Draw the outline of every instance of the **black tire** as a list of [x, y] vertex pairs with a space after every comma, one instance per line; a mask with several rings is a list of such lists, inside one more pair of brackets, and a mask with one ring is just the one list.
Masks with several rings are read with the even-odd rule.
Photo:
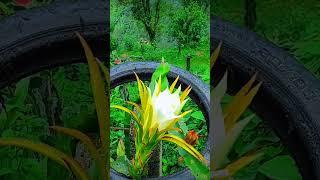
[[91, 47], [95, 55], [102, 60], [106, 60], [109, 55], [108, 49], [109, 47], [109, 18], [107, 18], [109, 14], [109, 7], [105, 0], [83, 0], [71, 1], [67, 0], [63, 1], [59, 0], [46, 7], [22, 11], [12, 16], [0, 21], [0, 89], [10, 85], [29, 75], [45, 70], [51, 69], [60, 66], [69, 64], [86, 62], [85, 56], [79, 40], [75, 34], [76, 30], [84, 37]]
[[76, 1], [58, 1], [46, 7], [28, 10], [19, 12], [15, 15], [0, 21], [0, 89], [28, 75], [47, 69], [62, 65], [78, 62], [85, 62], [83, 51], [78, 39], [75, 35], [76, 30], [88, 41], [96, 56], [103, 60], [108, 56], [107, 47], [109, 47], [108, 29], [109, 25], [108, 19], [109, 9], [106, 2], [102, 0], [97, 0], [93, 1], [87, 0], [80, 0]]
[[[169, 73], [168, 78], [169, 82], [173, 82], [175, 78], [179, 75], [180, 77], [179, 81], [182, 85], [182, 89], [186, 88], [189, 85], [191, 85], [192, 89], [190, 96], [193, 101], [199, 106], [205, 117], [207, 121], [207, 127], [209, 130], [209, 124], [210, 100], [210, 93], [209, 86], [205, 84], [202, 80], [188, 72], [172, 65]], [[111, 84], [111, 89], [121, 84], [128, 82], [134, 81], [136, 80], [134, 72], [138, 74], [139, 78], [143, 80], [150, 80], [152, 74], [156, 68], [160, 63], [148, 62], [137, 62], [133, 63], [127, 63], [116, 66], [110, 70]], [[147, 179], [163, 179], [178, 180], [182, 179], [187, 180], [191, 180], [195, 179], [189, 170], [185, 170], [168, 176], [163, 177], [151, 178]], [[129, 179], [113, 170], [111, 172], [111, 179], [117, 180], [120, 179]], [[209, 140], [207, 140], [207, 145], [205, 149], [202, 153], [209, 162], [210, 157]]]
[[211, 17], [211, 43], [212, 50], [217, 47], [218, 42], [222, 41], [221, 55], [219, 62], [214, 69], [211, 79], [214, 85], [223, 73], [224, 69], [228, 69], [229, 73], [229, 92], [233, 93], [237, 90], [256, 72], [258, 72], [258, 79], [263, 82], [263, 87], [255, 98], [251, 108], [264, 120], [269, 123], [287, 147], [294, 157], [304, 179], [320, 179], [320, 82], [289, 54], [275, 45], [262, 39], [262, 38], [246, 29], [238, 27], [229, 22], [224, 21], [216, 17]]

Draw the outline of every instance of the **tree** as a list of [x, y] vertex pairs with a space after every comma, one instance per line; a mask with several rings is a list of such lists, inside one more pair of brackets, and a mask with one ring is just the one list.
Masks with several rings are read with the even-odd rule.
[[202, 33], [206, 26], [207, 20], [207, 15], [205, 11], [196, 3], [190, 3], [190, 5], [183, 7], [176, 12], [173, 16], [171, 28], [172, 29], [171, 33], [173, 38], [175, 39], [178, 45], [179, 53], [180, 55], [181, 53], [182, 47], [187, 46], [193, 46], [200, 42]]
[[157, 35], [157, 33], [159, 29], [159, 24], [161, 8], [161, 0], [131, 0], [130, 2], [132, 6], [132, 10], [134, 18], [139, 21], [143, 23], [145, 29], [148, 34], [150, 42], [154, 45]]

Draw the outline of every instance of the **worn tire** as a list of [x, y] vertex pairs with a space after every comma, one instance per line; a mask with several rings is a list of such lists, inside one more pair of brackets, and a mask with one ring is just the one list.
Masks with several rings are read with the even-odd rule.
[[104, 60], [108, 55], [107, 48], [109, 44], [108, 30], [109, 24], [107, 16], [109, 12], [109, 8], [104, 0], [97, 0], [93, 1], [87, 0], [80, 0], [75, 2], [61, 1], [57, 1], [46, 7], [38, 8], [20, 12], [1, 21], [0, 22], [0, 89], [28, 75], [47, 69], [62, 65], [78, 62], [85, 62], [84, 54], [80, 43], [74, 32], [77, 31], [87, 40], [94, 52], [94, 54]]
[[[187, 71], [173, 66], [172, 65], [169, 74], [167, 75], [169, 82], [173, 82], [175, 78], [179, 75], [179, 81], [182, 85], [182, 89], [186, 88], [189, 85], [191, 85], [192, 89], [190, 96], [195, 103], [199, 106], [205, 117], [207, 121], [207, 126], [209, 130], [209, 124], [210, 100], [210, 93], [209, 86], [200, 79]], [[135, 71], [141, 80], [150, 80], [152, 74], [155, 70], [159, 63], [151, 62], [133, 62], [118, 65], [111, 69], [110, 73], [111, 83], [111, 89], [121, 84], [132, 81], [136, 81], [134, 73]], [[182, 179], [187, 180], [191, 180], [195, 179], [189, 170], [185, 169], [185, 170], [165, 177], [149, 178], [147, 179], [163, 179], [178, 180]], [[125, 179], [129, 179], [112, 170], [111, 173], [111, 179], [118, 180]], [[205, 149], [202, 153], [209, 162], [210, 157], [209, 144], [209, 140], [207, 140], [207, 145]]]
[[310, 73], [289, 54], [275, 45], [263, 39], [254, 33], [244, 28], [241, 28], [229, 22], [224, 21], [216, 17], [211, 17], [211, 44], [212, 50], [217, 47], [218, 42], [222, 41], [221, 55], [218, 63], [212, 72], [211, 81], [214, 85], [218, 80], [227, 68], [230, 76], [228, 80], [229, 92], [233, 93], [237, 90], [256, 72], [258, 72], [258, 80], [263, 82], [263, 85], [253, 102], [251, 108], [265, 121], [269, 123], [287, 147], [294, 157], [304, 179], [320, 179], [320, 84], [319, 80]]
[[45, 70], [51, 69], [60, 66], [76, 63], [86, 63], [85, 55], [79, 40], [75, 34], [77, 30], [85, 39], [93, 50], [95, 56], [99, 57], [100, 60], [106, 60], [109, 55], [108, 49], [109, 47], [109, 18], [107, 18], [109, 13], [109, 5], [103, 0], [79, 0], [75, 1], [59, 0], [48, 6], [19, 12], [12, 16], [0, 21], [0, 89], [10, 85], [29, 75]]

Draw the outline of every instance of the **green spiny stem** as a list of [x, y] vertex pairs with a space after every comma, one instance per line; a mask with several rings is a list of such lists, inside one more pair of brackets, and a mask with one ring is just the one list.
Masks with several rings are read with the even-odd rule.
[[133, 161], [132, 166], [131, 171], [132, 169], [131, 176], [134, 177], [135, 179], [139, 179], [144, 175], [145, 171], [146, 164], [147, 164], [153, 151], [155, 146], [160, 142], [158, 141], [156, 142], [149, 142], [146, 144], [137, 144], [136, 149], [135, 157], [134, 158], [134, 163]]

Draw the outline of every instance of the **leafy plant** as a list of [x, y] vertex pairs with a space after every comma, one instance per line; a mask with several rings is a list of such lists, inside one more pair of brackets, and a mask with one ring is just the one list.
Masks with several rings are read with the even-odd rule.
[[[229, 153], [240, 134], [245, 127], [250, 121], [254, 117], [253, 115], [249, 116], [238, 122], [237, 121], [244, 112], [258, 91], [258, 90], [261, 85], [261, 83], [253, 87], [256, 78], [255, 74], [251, 79], [234, 97], [232, 102], [228, 105], [223, 114], [221, 106], [221, 101], [225, 94], [227, 89], [227, 72], [219, 83], [211, 92], [212, 110], [211, 112], [213, 124], [209, 131], [214, 132], [213, 137], [213, 146], [211, 150], [211, 156], [210, 167], [213, 172], [213, 177], [218, 179], [231, 177], [238, 171], [242, 168], [249, 164], [263, 155], [263, 153], [259, 152], [251, 152], [241, 157], [234, 162], [230, 162], [228, 158]], [[218, 57], [221, 46], [221, 42], [218, 47], [214, 52], [211, 57], [211, 68], [216, 61]]]

